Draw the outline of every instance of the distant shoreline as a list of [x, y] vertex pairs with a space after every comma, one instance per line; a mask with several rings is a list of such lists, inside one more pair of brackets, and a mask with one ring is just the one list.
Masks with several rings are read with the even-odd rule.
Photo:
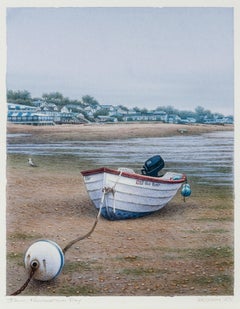
[[[81, 140], [85, 141], [96, 140], [105, 140], [118, 139], [135, 138], [164, 137], [178, 135], [196, 135], [209, 132], [218, 131], [234, 131], [234, 125], [217, 125], [199, 124], [189, 125], [157, 123], [124, 123], [110, 124], [66, 125], [44, 126], [39, 126], [19, 125], [8, 123], [7, 126], [7, 133], [15, 134], [13, 133], [29, 134], [29, 136], [19, 137], [17, 139], [19, 143], [34, 142], [38, 143], [40, 142], [45, 143], [57, 141], [72, 140]], [[14, 142], [15, 137], [10, 140]]]

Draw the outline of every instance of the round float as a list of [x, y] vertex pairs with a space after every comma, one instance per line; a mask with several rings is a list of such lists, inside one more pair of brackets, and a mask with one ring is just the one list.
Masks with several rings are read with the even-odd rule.
[[189, 184], [183, 184], [181, 192], [182, 196], [187, 197], [191, 195], [191, 189]]
[[60, 274], [62, 269], [64, 265], [64, 255], [59, 245], [51, 240], [47, 240], [43, 239], [44, 240], [39, 240], [32, 244], [28, 249], [25, 254], [24, 262], [26, 270], [30, 273], [32, 269], [36, 269], [33, 276], [34, 279], [42, 281], [47, 281], [51, 280], [55, 278]]

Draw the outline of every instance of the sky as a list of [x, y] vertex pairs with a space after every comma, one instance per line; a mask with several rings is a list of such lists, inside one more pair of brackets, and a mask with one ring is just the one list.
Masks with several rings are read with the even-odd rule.
[[33, 97], [41, 97], [43, 93], [58, 91], [70, 99], [81, 99], [85, 94], [93, 97], [101, 104], [123, 105], [131, 108], [136, 106], [140, 108], [154, 109], [160, 106], [166, 106], [170, 105], [180, 110], [190, 110], [194, 111], [197, 106], [227, 115], [234, 114], [234, 46], [233, 9], [229, 7], [167, 7], [163, 8], [151, 7], [140, 8], [134, 7], [111, 7], [38, 8], [22, 8], [7, 8], [7, 88], [14, 90], [28, 90]]

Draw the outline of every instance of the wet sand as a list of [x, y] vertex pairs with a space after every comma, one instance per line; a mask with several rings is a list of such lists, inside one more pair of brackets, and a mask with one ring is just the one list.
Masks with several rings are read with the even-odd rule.
[[[185, 203], [179, 193], [165, 208], [154, 214], [140, 219], [121, 221], [111, 221], [101, 218], [92, 236], [77, 243], [66, 252], [64, 270], [55, 280], [47, 282], [32, 281], [21, 295], [72, 296], [162, 296], [193, 295], [233, 295], [233, 188], [221, 187], [197, 186], [193, 183], [193, 194]], [[28, 277], [23, 264], [23, 256], [28, 247], [39, 238], [50, 239], [58, 243], [61, 248], [78, 236], [86, 234], [92, 227], [97, 213], [88, 197], [78, 165], [70, 168], [65, 161], [60, 168], [55, 157], [44, 166], [44, 159], [37, 168], [28, 167], [26, 155], [9, 155], [7, 161], [7, 290], [8, 295], [18, 289]], [[233, 130], [233, 126], [190, 125], [143, 124], [109, 124], [104, 125], [67, 125], [48, 127], [37, 127], [17, 125], [8, 125], [7, 133], [29, 134], [16, 139], [19, 143], [40, 142], [45, 143], [64, 140], [104, 140], [118, 138], [145, 137], [156, 137], [187, 134], [198, 134], [221, 130]]]

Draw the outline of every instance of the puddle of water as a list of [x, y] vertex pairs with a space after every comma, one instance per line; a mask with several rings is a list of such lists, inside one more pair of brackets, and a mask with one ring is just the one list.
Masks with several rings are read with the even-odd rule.
[[75, 141], [47, 144], [8, 144], [8, 153], [21, 154], [25, 154], [30, 156], [39, 155], [45, 156], [72, 155], [81, 158], [95, 166], [108, 166], [115, 167], [124, 166], [140, 170], [144, 162], [153, 155], [160, 154], [163, 158], [165, 162], [165, 171], [172, 170], [188, 174], [188, 178], [195, 177], [198, 183], [206, 183], [220, 185], [233, 185], [233, 162], [234, 134], [232, 131], [208, 133], [197, 136], [181, 136], [158, 138], [137, 138], [125, 140], [99, 141]]

